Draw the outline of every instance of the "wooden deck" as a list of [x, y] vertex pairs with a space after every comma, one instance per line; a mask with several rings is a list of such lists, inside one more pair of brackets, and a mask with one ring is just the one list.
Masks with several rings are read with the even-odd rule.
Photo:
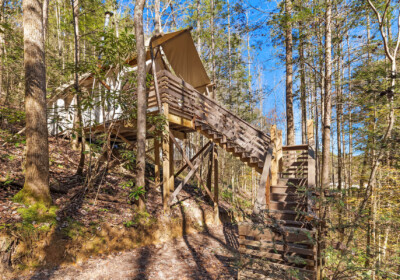
[[[184, 139], [188, 133], [196, 132], [197, 131], [253, 168], [261, 174], [270, 141], [270, 136], [251, 125], [226, 109], [210, 98], [198, 92], [189, 84], [167, 71], [164, 70], [157, 73], [158, 86], [164, 115], [168, 122], [168, 128], [177, 138]], [[118, 120], [86, 129], [86, 131], [94, 134], [103, 132], [106, 129], [113, 123], [114, 138], [122, 142], [132, 142], [136, 141], [136, 126], [134, 122], [130, 123], [124, 120]], [[160, 114], [154, 84], [149, 90], [148, 95], [148, 114], [153, 115]], [[148, 133], [148, 137], [152, 138], [154, 134]], [[149, 124], [148, 128], [151, 132], [152, 127]]]

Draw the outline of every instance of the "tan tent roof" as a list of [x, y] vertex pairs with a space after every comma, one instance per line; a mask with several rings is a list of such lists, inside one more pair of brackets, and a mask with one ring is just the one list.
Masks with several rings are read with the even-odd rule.
[[177, 76], [181, 78], [195, 88], [203, 87], [209, 85], [211, 82], [202, 63], [195, 46], [189, 28], [184, 30], [164, 35], [152, 40], [152, 46], [155, 47], [160, 44], [164, 52], [169, 63]]
[[[179, 31], [165, 34], [153, 37], [150, 41], [151, 47], [155, 48], [161, 46], [168, 62], [176, 76], [181, 78], [188, 83], [201, 92], [205, 92], [205, 87], [211, 83], [203, 64], [199, 56], [195, 46], [190, 32], [191, 28], [187, 28]], [[54, 102], [57, 98], [73, 86], [73, 83], [71, 82], [56, 89], [56, 94], [52, 97], [50, 102]], [[93, 75], [86, 73], [80, 79], [80, 85], [83, 86], [90, 87], [93, 82]], [[133, 67], [137, 64], [136, 54], [133, 57], [127, 60], [127, 63]], [[148, 49], [146, 56], [146, 60], [150, 60], [150, 52]], [[161, 60], [160, 53], [158, 53], [156, 59], [157, 61]]]
[[[203, 88], [211, 83], [203, 64], [199, 56], [195, 46], [190, 32], [191, 28], [187, 28], [179, 31], [153, 37], [150, 41], [151, 47], [154, 48], [161, 46], [166, 57], [175, 74], [191, 85], [195, 88]], [[133, 66], [137, 64], [136, 56], [135, 58], [130, 59], [128, 63]], [[150, 60], [150, 51], [148, 51], [146, 57]]]

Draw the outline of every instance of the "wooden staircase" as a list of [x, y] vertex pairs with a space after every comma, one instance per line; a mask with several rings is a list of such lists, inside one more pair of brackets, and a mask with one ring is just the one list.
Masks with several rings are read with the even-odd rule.
[[[185, 119], [191, 120], [193, 128], [200, 133], [250, 166], [260, 173], [262, 172], [268, 149], [271, 144], [271, 139], [269, 135], [253, 126], [223, 107], [214, 100], [200, 93], [189, 84], [185, 83], [182, 79], [176, 77], [167, 71], [163, 70], [157, 74], [160, 94], [163, 103], [168, 103], [170, 113]], [[152, 103], [150, 93], [149, 102], [149, 107]]]
[[252, 219], [239, 225], [239, 239], [242, 268], [239, 273], [239, 279], [316, 279], [316, 236], [315, 223], [316, 219], [315, 208], [315, 163], [313, 146], [305, 145], [278, 147], [274, 146], [274, 156], [275, 166], [270, 167], [272, 172], [277, 171], [276, 178], [272, 178], [267, 182], [265, 197], [267, 207]]

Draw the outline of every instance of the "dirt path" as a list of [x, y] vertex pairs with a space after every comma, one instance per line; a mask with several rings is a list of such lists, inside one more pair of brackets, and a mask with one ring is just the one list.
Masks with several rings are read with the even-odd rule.
[[112, 279], [118, 280], [127, 279], [134, 280], [177, 279], [181, 280], [198, 279], [236, 279], [237, 275], [237, 232], [235, 227], [226, 224], [220, 226], [208, 229], [208, 231], [178, 238], [164, 243], [138, 248], [134, 250], [128, 251], [105, 257], [94, 258], [84, 263], [66, 267], [43, 270], [30, 275], [17, 278], [18, 280], [59, 279], [67, 280], [71, 279], [88, 280]]

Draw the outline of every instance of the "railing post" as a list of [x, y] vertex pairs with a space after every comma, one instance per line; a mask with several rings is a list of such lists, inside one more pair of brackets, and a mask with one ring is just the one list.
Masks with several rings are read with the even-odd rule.
[[270, 192], [270, 188], [268, 186], [268, 182], [270, 178], [270, 172], [272, 156], [272, 147], [270, 146], [267, 151], [265, 159], [264, 164], [263, 170], [261, 176], [256, 199], [253, 211], [254, 214], [259, 214], [261, 211], [266, 209], [267, 204], [266, 197], [270, 195], [266, 192]]
[[308, 172], [307, 171], [308, 175], [307, 196], [307, 208], [309, 215], [312, 215], [313, 211], [314, 202], [311, 197], [312, 192], [315, 191], [316, 184], [315, 183], [315, 159], [314, 144], [313, 121], [311, 120], [307, 120], [307, 129], [308, 151], [308, 164], [307, 168]]
[[168, 103], [163, 103], [163, 112], [166, 117], [166, 122], [164, 128], [164, 132], [162, 136], [162, 145], [163, 167], [163, 207], [164, 211], [168, 211], [168, 202], [170, 194], [170, 148], [169, 141], [170, 143], [169, 132], [169, 122], [168, 118], [169, 108]]
[[271, 143], [273, 147], [273, 154], [271, 162], [271, 185], [277, 185], [278, 177], [278, 170], [277, 151], [277, 147], [278, 141], [276, 125], [272, 125], [271, 128], [270, 134], [271, 138]]
[[161, 168], [160, 159], [160, 141], [159, 137], [161, 137], [162, 136], [157, 134], [154, 138], [154, 150], [155, 168], [155, 184], [157, 187], [160, 183], [161, 179], [160, 172]]
[[276, 129], [276, 125], [271, 126], [271, 141], [273, 149], [273, 157], [271, 163], [271, 179], [270, 181], [272, 186], [276, 186], [277, 184], [280, 172], [282, 172], [282, 131]]
[[219, 223], [219, 206], [218, 208], [219, 200], [219, 176], [218, 171], [219, 173], [218, 164], [218, 151], [216, 145], [214, 145], [213, 152], [213, 156], [214, 164], [213, 162], [214, 174], [214, 220], [218, 225]]

